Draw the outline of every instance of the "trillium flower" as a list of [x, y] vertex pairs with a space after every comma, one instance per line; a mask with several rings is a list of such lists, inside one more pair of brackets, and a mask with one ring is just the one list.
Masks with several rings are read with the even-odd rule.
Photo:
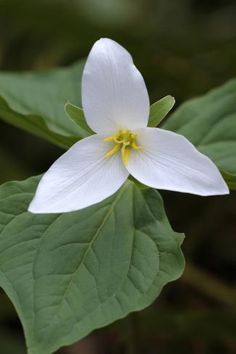
[[202, 154], [183, 136], [163, 129], [147, 127], [150, 107], [148, 93], [142, 76], [135, 66], [131, 56], [124, 48], [114, 41], [109, 39], [100, 39], [93, 46], [87, 60], [82, 77], [82, 103], [87, 124], [96, 133], [76, 143], [52, 165], [42, 178], [39, 184], [34, 198], [29, 207], [29, 211], [36, 213], [47, 213], [68, 212], [81, 209], [104, 200], [118, 190], [130, 175], [142, 183], [153, 188], [176, 191], [195, 194], [203, 196], [228, 194], [228, 188], [216, 166], [209, 158]]

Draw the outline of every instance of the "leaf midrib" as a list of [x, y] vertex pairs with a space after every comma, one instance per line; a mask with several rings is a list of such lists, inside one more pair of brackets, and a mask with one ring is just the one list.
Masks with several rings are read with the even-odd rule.
[[[100, 234], [100, 232], [106, 223], [109, 219], [114, 209], [114, 208], [119, 201], [129, 184], [125, 184], [117, 194], [116, 198], [115, 199], [111, 204], [100, 225], [91, 240], [88, 244], [87, 250], [85, 251], [83, 256], [75, 271], [71, 274], [71, 279], [68, 284], [60, 301], [56, 307], [56, 310], [55, 310], [50, 322], [48, 326], [44, 326], [44, 329], [48, 328], [47, 329], [47, 336], [50, 336], [50, 329], [55, 318], [56, 314], [58, 314], [65, 299], [69, 290], [70, 290], [73, 283], [74, 283], [74, 279], [78, 272], [81, 266], [84, 262], [95, 241], [96, 241]], [[35, 302], [35, 292], [34, 294], [34, 304]], [[34, 324], [34, 332], [35, 330], [35, 322]]]

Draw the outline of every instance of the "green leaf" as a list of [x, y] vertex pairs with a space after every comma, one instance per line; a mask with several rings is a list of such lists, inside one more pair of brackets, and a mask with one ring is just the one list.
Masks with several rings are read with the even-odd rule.
[[203, 96], [188, 101], [179, 107], [168, 119], [164, 124], [163, 128], [171, 130], [181, 134], [185, 136], [204, 154], [210, 157], [218, 167], [226, 178], [226, 182], [229, 182], [229, 187], [235, 189], [236, 183], [236, 80], [232, 80], [220, 87], [211, 91]]
[[153, 104], [152, 104], [150, 108], [150, 112], [148, 126], [153, 127], [155, 127], [160, 124], [160, 123], [165, 117], [173, 107], [175, 103], [175, 98], [169, 95], [168, 95], [159, 100]]
[[31, 178], [22, 182], [10, 182], [0, 187], [0, 283], [14, 304], [21, 319], [25, 333], [29, 354], [50, 354], [63, 345], [68, 345], [83, 337], [96, 328], [104, 326], [127, 315], [130, 311], [136, 311], [144, 308], [153, 302], [165, 284], [179, 277], [183, 273], [184, 261], [180, 247], [184, 235], [175, 233], [170, 226], [165, 213], [162, 200], [158, 192], [154, 190], [137, 188], [134, 183], [128, 181], [116, 194], [101, 203], [77, 212], [61, 214], [37, 215], [26, 212], [29, 203], [33, 196], [39, 178]]
[[85, 131], [85, 137], [95, 133], [90, 129], [90, 128], [87, 123], [83, 112], [82, 108], [78, 107], [77, 106], [72, 104], [69, 102], [67, 102], [64, 108], [69, 117], [83, 130]]
[[80, 85], [83, 66], [83, 62], [79, 62], [69, 67], [40, 72], [9, 73], [3, 72], [0, 73], [0, 118], [7, 122], [50, 141], [62, 147], [67, 148], [77, 141], [85, 136], [85, 131], [68, 118], [64, 110], [65, 103], [69, 100], [76, 103], [77, 105], [81, 105], [81, 89]]

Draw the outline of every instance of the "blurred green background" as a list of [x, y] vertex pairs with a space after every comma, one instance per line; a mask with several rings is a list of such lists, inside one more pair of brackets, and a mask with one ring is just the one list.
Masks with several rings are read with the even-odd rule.
[[[236, 0], [230, 0], [65, 0], [0, 0], [0, 70], [39, 70], [69, 64], [87, 55], [93, 43], [100, 37], [109, 37], [117, 41], [129, 50], [133, 56], [135, 63], [144, 76], [152, 102], [167, 94], [175, 96], [178, 105], [186, 99], [201, 94], [233, 77], [236, 77]], [[203, 354], [213, 353], [236, 354], [236, 193], [232, 191], [231, 196], [203, 198], [165, 192], [163, 194], [168, 215], [175, 230], [185, 232], [187, 236], [183, 247], [187, 263], [186, 272], [180, 280], [166, 287], [156, 302], [149, 308], [139, 313], [132, 314], [127, 318], [108, 327], [97, 331], [87, 338], [71, 347], [62, 349], [59, 353], [104, 354], [154, 354], [184, 353]], [[0, 122], [1, 135], [0, 152], [0, 183], [14, 179], [22, 179], [44, 171], [63, 151], [46, 142]], [[23, 334], [14, 309], [5, 295], [0, 293], [0, 354], [25, 354]]]

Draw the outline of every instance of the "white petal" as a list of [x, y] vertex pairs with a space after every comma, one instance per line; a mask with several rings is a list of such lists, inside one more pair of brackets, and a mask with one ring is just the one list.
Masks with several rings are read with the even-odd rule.
[[132, 175], [142, 183], [155, 188], [190, 193], [205, 196], [212, 195], [229, 194], [228, 188], [216, 166], [209, 158], [202, 154], [184, 137], [178, 134], [168, 131], [156, 128], [146, 128], [138, 131], [137, 142], [141, 147], [141, 150], [132, 151], [129, 160], [127, 168]]
[[115, 132], [120, 129], [139, 129], [147, 126], [149, 111], [149, 99], [146, 87], [142, 76], [133, 63], [132, 57], [124, 48], [114, 41], [109, 39], [100, 39], [93, 46], [88, 57], [84, 70], [82, 80], [82, 104], [87, 122], [93, 131], [102, 134], [110, 134]]
[[72, 146], [69, 150], [58, 159], [44, 175], [39, 184], [34, 198], [29, 207], [29, 211], [36, 213], [48, 213], [67, 212], [81, 209], [101, 201], [117, 191], [127, 178], [128, 173], [121, 161], [120, 154], [116, 154], [109, 158], [104, 157], [105, 153], [109, 150], [108, 144], [103, 142], [102, 138], [96, 134], [80, 141]]

